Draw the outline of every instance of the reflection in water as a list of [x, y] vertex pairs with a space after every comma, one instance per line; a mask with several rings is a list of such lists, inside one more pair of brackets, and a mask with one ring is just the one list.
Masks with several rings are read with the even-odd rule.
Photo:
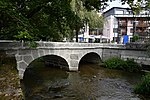
[[67, 71], [52, 67], [44, 66], [45, 65], [41, 63], [43, 62], [36, 62], [39, 64], [36, 64], [30, 68], [26, 70], [23, 82], [23, 87], [25, 95], [26, 100], [129, 100], [134, 99], [139, 100], [141, 99], [137, 97], [137, 95], [133, 93], [133, 85], [138, 82], [140, 81], [141, 75], [136, 73], [129, 73], [121, 71], [115, 70], [111, 70], [100, 67], [97, 65], [90, 64], [86, 65], [80, 65], [80, 71], [78, 72], [67, 72]]

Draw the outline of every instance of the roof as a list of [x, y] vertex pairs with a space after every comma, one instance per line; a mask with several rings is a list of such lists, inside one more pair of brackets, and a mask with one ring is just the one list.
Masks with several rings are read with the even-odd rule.
[[132, 10], [130, 8], [126, 8], [118, 7], [112, 7], [112, 8], [102, 13], [104, 14], [108, 12], [113, 9], [117, 8], [118, 9], [123, 9]]

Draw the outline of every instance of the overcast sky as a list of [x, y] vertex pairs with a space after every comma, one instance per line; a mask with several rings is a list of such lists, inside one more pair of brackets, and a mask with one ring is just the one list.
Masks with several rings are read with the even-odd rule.
[[128, 4], [126, 4], [122, 5], [120, 0], [114, 0], [116, 1], [108, 2], [109, 5], [108, 6], [104, 11], [104, 12], [112, 8], [113, 7], [120, 7], [125, 8], [129, 7]]

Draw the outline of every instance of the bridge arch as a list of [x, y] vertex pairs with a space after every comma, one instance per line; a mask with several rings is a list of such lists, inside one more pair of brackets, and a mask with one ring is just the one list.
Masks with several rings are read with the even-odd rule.
[[87, 53], [82, 56], [81, 57], [79, 61], [79, 65], [82, 63], [93, 63], [98, 64], [102, 62], [101, 58], [99, 54], [95, 52], [89, 52]]
[[63, 57], [56, 55], [50, 54], [52, 55], [46, 55], [39, 57], [35, 59], [28, 65], [23, 74], [23, 78], [24, 78], [27, 70], [31, 68], [33, 68], [34, 64], [38, 63], [36, 62], [40, 62], [44, 63], [45, 66], [51, 67], [55, 67], [65, 70], [69, 70], [69, 66], [68, 63]]
[[33, 49], [29, 50], [31, 49], [21, 49], [23, 50], [18, 50], [16, 54], [15, 55], [17, 62], [17, 68], [19, 72], [19, 75], [20, 79], [23, 79], [24, 73], [26, 69], [30, 64], [31, 63], [35, 60], [39, 58], [44, 56], [45, 57], [49, 55], [53, 55], [53, 57], [56, 56], [59, 58], [59, 57], [65, 60], [62, 60], [66, 62], [67, 62], [68, 66], [70, 64], [67, 58], [68, 58], [69, 55], [65, 55], [64, 51], [55, 50], [55, 53], [54, 50], [49, 50], [45, 49], [47, 50], [40, 49], [36, 49], [32, 50]]
[[37, 58], [32, 61], [28, 66], [33, 62], [38, 59], [41, 58], [42, 61], [44, 61], [45, 65], [46, 65], [50, 66], [48, 65], [52, 66], [57, 67], [55, 66], [63, 68], [68, 67], [67, 70], [69, 67], [67, 60], [63, 57], [59, 55], [58, 57], [58, 55], [50, 54], [49, 55], [45, 55]]

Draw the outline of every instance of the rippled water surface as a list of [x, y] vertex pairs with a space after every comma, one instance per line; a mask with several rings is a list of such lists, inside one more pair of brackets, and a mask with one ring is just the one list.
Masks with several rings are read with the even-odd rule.
[[142, 100], [137, 95], [133, 93], [133, 85], [137, 84], [140, 80], [142, 75], [139, 73], [129, 73], [122, 71], [106, 69], [97, 65], [91, 64], [86, 64], [80, 65], [80, 71], [76, 72], [70, 72], [66, 71], [56, 68], [48, 66], [44, 66], [44, 64], [40, 62], [38, 62], [31, 67], [26, 70], [23, 82], [22, 82], [26, 100]]

